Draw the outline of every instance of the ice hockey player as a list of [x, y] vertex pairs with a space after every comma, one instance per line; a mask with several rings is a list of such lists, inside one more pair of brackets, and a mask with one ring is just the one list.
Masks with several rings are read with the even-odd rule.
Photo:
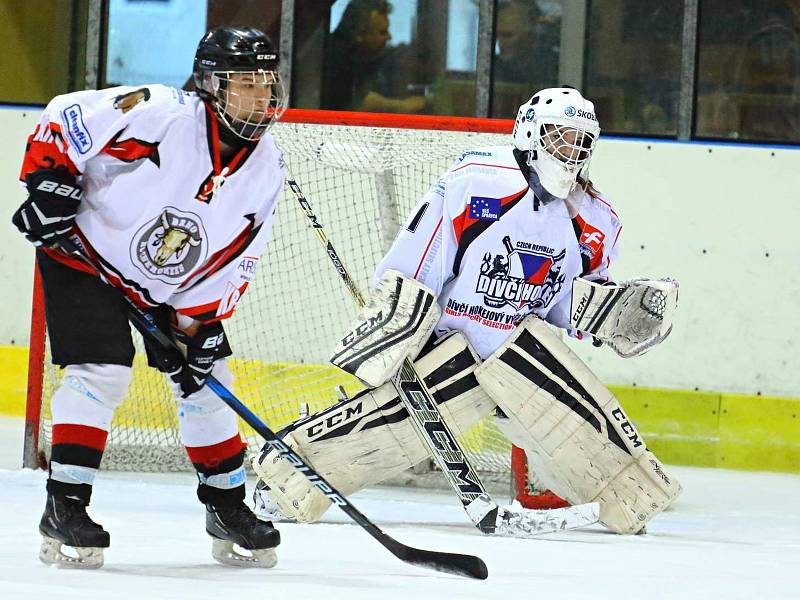
[[[355, 325], [339, 342], [331, 361], [372, 388], [288, 426], [284, 438], [344, 494], [389, 478], [429, 457], [390, 381], [405, 356], [417, 356], [415, 364], [454, 434], [459, 435], [493, 411], [497, 426], [514, 444], [524, 449], [540, 483], [572, 503], [599, 502], [601, 523], [617, 533], [636, 533], [678, 496], [682, 487], [654, 456], [614, 396], [562, 340], [559, 329], [606, 344], [624, 358], [639, 355], [664, 340], [671, 331], [678, 286], [673, 280], [641, 279], [615, 284], [608, 269], [617, 256], [621, 223], [610, 203], [590, 182], [587, 168], [601, 130], [592, 104], [572, 87], [542, 89], [519, 109], [513, 132], [513, 146], [491, 147], [464, 152], [415, 207], [393, 245], [376, 270], [374, 292]], [[265, 510], [275, 506], [286, 517], [308, 522], [320, 519], [330, 502], [273, 452], [264, 450], [254, 460]]]
[[[77, 92], [53, 98], [29, 139], [21, 173], [29, 197], [13, 215], [13, 222], [37, 248], [37, 260], [43, 283], [47, 324], [53, 363], [65, 369], [62, 382], [51, 400], [53, 426], [46, 508], [39, 527], [44, 539], [40, 560], [62, 566], [100, 567], [111, 536], [86, 513], [116, 407], [127, 394], [134, 351], [122, 292], [156, 317], [157, 322], [186, 347], [186, 357], [148, 346], [148, 364], [168, 374], [177, 402], [182, 440], [199, 477], [197, 496], [206, 508], [206, 530], [213, 539], [212, 554], [219, 562], [248, 566], [273, 567], [280, 535], [270, 522], [259, 520], [245, 504], [244, 446], [234, 413], [203, 384], [210, 373], [229, 388], [233, 377], [224, 359], [232, 353], [221, 322], [231, 315], [254, 273], [254, 266], [266, 243], [285, 176], [282, 158], [268, 130], [284, 109], [285, 97], [278, 73], [278, 56], [272, 41], [261, 31], [247, 27], [225, 27], [209, 31], [198, 44], [193, 71], [196, 94], [157, 84]], [[68, 237], [98, 264], [108, 287], [86, 264], [59, 249], [59, 241]], [[62, 546], [74, 547], [77, 559], [62, 552]], [[246, 554], [233, 550], [233, 543], [252, 552]]]

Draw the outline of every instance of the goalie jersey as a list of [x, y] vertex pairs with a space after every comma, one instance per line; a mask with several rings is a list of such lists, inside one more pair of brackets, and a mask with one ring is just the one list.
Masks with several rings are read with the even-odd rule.
[[461, 330], [482, 358], [487, 358], [503, 343], [525, 316], [533, 314], [561, 328], [568, 328], [573, 279], [580, 277], [595, 281], [612, 281], [608, 269], [617, 256], [617, 243], [622, 226], [615, 212], [606, 199], [596, 192], [573, 191], [566, 201], [556, 200], [545, 204], [537, 201], [509, 145], [465, 152], [420, 201], [376, 271], [376, 281], [386, 269], [396, 269], [428, 286], [437, 294], [442, 314], [435, 331], [438, 336], [450, 330]]
[[[228, 318], [255, 273], [255, 267], [267, 241], [284, 178], [283, 159], [271, 135], [265, 134], [257, 144], [240, 147], [227, 162], [220, 155], [219, 127], [212, 109], [196, 95], [159, 84], [136, 88], [121, 87], [98, 91], [83, 91], [55, 97], [47, 106], [28, 143], [20, 178], [37, 169], [64, 166], [77, 176], [84, 192], [74, 226], [74, 236], [103, 271], [104, 276], [143, 308], [167, 303], [180, 314], [205, 322]], [[45, 249], [50, 256], [77, 269], [88, 270], [84, 264], [55, 249]]]

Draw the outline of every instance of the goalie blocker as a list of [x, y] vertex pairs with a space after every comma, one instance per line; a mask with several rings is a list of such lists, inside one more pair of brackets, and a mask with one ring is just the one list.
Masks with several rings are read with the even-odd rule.
[[356, 376], [369, 387], [377, 387], [386, 382], [398, 369], [407, 356], [417, 356], [422, 346], [428, 339], [441, 315], [434, 293], [419, 282], [395, 270], [387, 270], [380, 279], [367, 304], [360, 309], [356, 322], [338, 344], [330, 361], [334, 365]]
[[[543, 321], [529, 316], [510, 339], [480, 367], [479, 360], [459, 331], [441, 339], [428, 353], [418, 359], [415, 364], [453, 432], [459, 435], [499, 406], [503, 414], [496, 423], [512, 442], [526, 450], [530, 462], [545, 485], [574, 504], [600, 502], [600, 521], [616, 533], [636, 533], [680, 494], [680, 485], [645, 447], [644, 441], [614, 397]], [[391, 477], [428, 457], [427, 450], [418, 438], [392, 385], [388, 384], [369, 390], [295, 423], [284, 431], [285, 441], [346, 495]], [[276, 504], [282, 515], [303, 522], [317, 521], [330, 505], [330, 501], [267, 447], [253, 460], [253, 466], [269, 493], [266, 505]]]

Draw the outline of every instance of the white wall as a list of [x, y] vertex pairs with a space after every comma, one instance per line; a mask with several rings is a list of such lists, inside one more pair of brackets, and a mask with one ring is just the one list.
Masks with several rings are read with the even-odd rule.
[[12, 214], [25, 198], [24, 188], [19, 184], [18, 179], [27, 137], [38, 120], [41, 111], [26, 109], [1, 109], [0, 114], [0, 195], [0, 298], [0, 344], [28, 344], [30, 319], [34, 253], [33, 246], [25, 240], [11, 223]]
[[613, 199], [624, 224], [622, 254], [615, 276], [620, 279], [643, 275], [676, 277], [681, 283], [678, 319], [672, 335], [663, 346], [638, 359], [617, 361], [611, 352], [594, 353], [589, 363], [617, 383], [682, 388], [800, 396], [800, 358], [796, 333], [800, 324], [797, 299], [800, 288], [800, 250], [793, 234], [800, 217], [800, 195], [796, 182], [800, 159], [799, 150], [717, 145], [615, 141], [603, 141], [593, 166], [593, 179]]
[[[778, 148], [606, 140], [601, 142], [592, 166], [593, 181], [613, 200], [623, 222], [622, 257], [614, 272], [618, 280], [639, 276], [673, 276], [681, 282], [679, 312], [673, 335], [660, 347], [640, 358], [624, 361], [609, 350], [580, 345], [579, 352], [604, 380], [615, 384], [800, 396], [800, 364], [796, 331], [800, 323], [797, 307], [800, 294], [800, 252], [792, 234], [800, 218], [800, 197], [795, 180], [800, 164], [800, 150]], [[33, 251], [8, 221], [23, 195], [16, 182], [26, 136], [37, 118], [28, 111], [0, 109], [0, 128], [5, 142], [0, 149], [0, 182], [4, 208], [0, 217], [0, 295], [0, 344], [27, 343]], [[335, 239], [343, 240], [343, 257], [353, 253], [349, 245], [364, 239], [363, 229], [353, 219], [327, 223]], [[298, 244], [310, 253], [319, 253], [312, 235]], [[275, 240], [280, 239], [281, 213], [288, 214], [294, 209], [280, 208]], [[291, 356], [270, 339], [279, 356]]]

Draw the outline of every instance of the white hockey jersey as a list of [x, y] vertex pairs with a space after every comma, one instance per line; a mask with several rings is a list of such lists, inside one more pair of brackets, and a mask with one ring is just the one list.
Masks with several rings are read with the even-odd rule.
[[[284, 179], [284, 160], [269, 133], [255, 145], [241, 148], [227, 163], [220, 158], [219, 127], [211, 109], [195, 94], [160, 85], [149, 85], [137, 88], [125, 87], [72, 93], [56, 97], [48, 104], [29, 141], [20, 179], [33, 170], [64, 165], [77, 175], [84, 192], [73, 231], [89, 254], [100, 264], [106, 277], [142, 307], [168, 303], [180, 314], [205, 322], [227, 318], [254, 275], [255, 268], [267, 240]], [[84, 264], [50, 248], [47, 254], [75, 268], [86, 270]]]
[[580, 209], [571, 219], [566, 201], [556, 200], [544, 205], [534, 201], [534, 195], [509, 146], [487, 148], [465, 152], [428, 192], [414, 210], [389, 251], [375, 271], [376, 281], [387, 268], [395, 269], [422, 282], [437, 293], [442, 315], [436, 329], [438, 336], [452, 330], [461, 330], [481, 357], [487, 358], [501, 345], [525, 316], [534, 314], [559, 327], [568, 328], [572, 283], [575, 277], [606, 281], [612, 280], [607, 268], [616, 257], [621, 224], [609, 202], [595, 192], [574, 191], [568, 200]]

